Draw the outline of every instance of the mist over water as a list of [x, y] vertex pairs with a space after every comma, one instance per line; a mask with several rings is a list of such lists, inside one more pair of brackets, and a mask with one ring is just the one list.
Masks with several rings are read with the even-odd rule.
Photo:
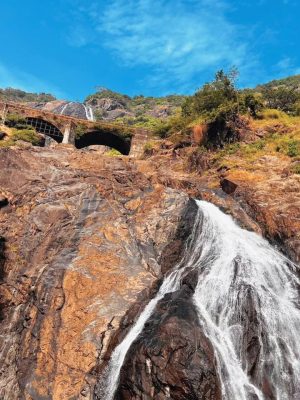
[[197, 201], [198, 209], [193, 230], [187, 243], [182, 260], [166, 277], [158, 293], [148, 304], [124, 339], [114, 351], [109, 364], [103, 375], [102, 383], [98, 389], [99, 399], [112, 400], [117, 389], [120, 372], [129, 348], [143, 330], [145, 324], [164, 295], [179, 290], [181, 279], [186, 272], [195, 269], [199, 272], [199, 276], [193, 299], [197, 309], [199, 321], [205, 334], [212, 344], [216, 357], [218, 373], [222, 388], [222, 398], [228, 400], [300, 400], [300, 343], [299, 339], [300, 325], [298, 267], [272, 247], [266, 240], [254, 233], [240, 228], [231, 217], [223, 213], [215, 206], [204, 201]]

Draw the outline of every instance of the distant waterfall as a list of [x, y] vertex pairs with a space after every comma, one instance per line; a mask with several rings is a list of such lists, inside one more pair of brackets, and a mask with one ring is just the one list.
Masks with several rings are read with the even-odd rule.
[[[183, 273], [191, 268], [199, 270], [199, 279], [193, 299], [198, 311], [199, 319], [206, 335], [212, 344], [218, 364], [218, 372], [222, 386], [222, 398], [228, 400], [266, 400], [263, 387], [267, 385], [272, 397], [277, 400], [300, 400], [300, 341], [299, 337], [300, 327], [299, 292], [300, 284], [297, 274], [298, 267], [277, 251], [265, 240], [256, 234], [240, 228], [230, 216], [226, 215], [213, 205], [203, 201], [197, 201], [198, 211], [194, 224], [193, 231], [187, 244], [182, 261], [166, 277], [158, 293], [148, 304], [125, 338], [114, 351], [103, 377], [103, 383], [100, 393], [103, 399], [112, 400], [117, 389], [120, 371], [127, 353], [131, 345], [142, 331], [146, 322], [153, 312], [158, 302], [165, 294], [178, 290]], [[254, 359], [248, 351], [254, 345]]]
[[64, 115], [65, 112], [67, 108], [71, 103], [72, 105], [72, 102], [67, 102], [62, 108], [60, 112], [60, 115]]
[[83, 104], [85, 110], [86, 118], [86, 119], [90, 121], [94, 121], [94, 118], [93, 111], [92, 107], [88, 106], [87, 106]]

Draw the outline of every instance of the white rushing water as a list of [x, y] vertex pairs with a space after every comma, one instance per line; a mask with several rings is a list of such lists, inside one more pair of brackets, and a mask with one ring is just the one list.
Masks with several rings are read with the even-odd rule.
[[[218, 372], [222, 386], [222, 398], [228, 400], [267, 400], [262, 391], [262, 387], [268, 387], [276, 400], [300, 400], [300, 345], [299, 334], [300, 330], [299, 291], [300, 284], [297, 274], [297, 267], [275, 249], [265, 240], [256, 234], [240, 228], [231, 217], [221, 212], [215, 205], [202, 201], [197, 201], [198, 211], [195, 221], [193, 231], [187, 244], [182, 260], [165, 279], [156, 297], [151, 300], [125, 338], [114, 351], [107, 369], [104, 374], [103, 384], [100, 390], [102, 399], [112, 400], [116, 391], [121, 368], [130, 347], [142, 331], [146, 322], [153, 312], [158, 302], [165, 294], [178, 290], [182, 275], [191, 268], [199, 270], [199, 278], [193, 299], [198, 311], [199, 321], [206, 335], [212, 343], [217, 361]], [[249, 348], [250, 341], [255, 350]]]
[[64, 115], [64, 113], [67, 108], [71, 103], [72, 105], [72, 102], [67, 102], [62, 108], [60, 112], [60, 115]]
[[94, 121], [94, 118], [93, 111], [92, 107], [88, 106], [87, 107], [84, 103], [83, 105], [85, 110], [86, 118], [86, 119], [90, 121]]

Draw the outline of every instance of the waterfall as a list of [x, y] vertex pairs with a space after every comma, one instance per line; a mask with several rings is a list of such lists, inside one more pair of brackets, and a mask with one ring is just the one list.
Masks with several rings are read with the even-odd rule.
[[93, 111], [92, 107], [88, 106], [87, 107], [84, 103], [83, 105], [84, 109], [85, 109], [86, 119], [90, 121], [94, 121], [94, 118]]
[[64, 113], [67, 107], [71, 104], [73, 103], [71, 102], [66, 102], [66, 103], [62, 108], [60, 112], [60, 115], [64, 115]]
[[[274, 398], [280, 400], [298, 400], [300, 396], [300, 343], [299, 339], [300, 325], [299, 296], [299, 283], [297, 267], [276, 250], [265, 240], [253, 232], [249, 232], [237, 226], [231, 217], [223, 213], [214, 205], [204, 202], [198, 202], [203, 214], [203, 224], [199, 239], [203, 246], [201, 257], [198, 263], [201, 273], [194, 297], [206, 335], [213, 345], [217, 358], [224, 399], [233, 400], [265, 399], [261, 390], [267, 377]], [[245, 339], [249, 333], [249, 329], [255, 329], [254, 336], [257, 342], [257, 358], [255, 362], [255, 372], [251, 384], [248, 372], [250, 366], [245, 353]], [[249, 326], [248, 315], [251, 311], [250, 306], [256, 323]]]
[[[221, 212], [215, 205], [202, 201], [197, 201], [198, 210], [193, 229], [186, 246], [182, 260], [165, 278], [158, 293], [148, 304], [124, 339], [116, 348], [112, 354], [110, 362], [103, 376], [103, 381], [99, 391], [101, 399], [112, 400], [117, 389], [120, 371], [130, 346], [138, 337], [159, 301], [168, 293], [178, 290], [183, 274], [192, 268], [199, 270], [199, 277], [193, 298], [198, 312], [198, 317], [205, 334], [212, 344], [217, 362], [218, 373], [222, 387], [222, 398], [228, 400], [266, 400], [272, 398], [279, 400], [300, 400], [300, 345], [299, 334], [300, 330], [299, 291], [298, 267], [272, 247], [266, 240], [254, 233], [240, 228], [231, 217]], [[271, 395], [267, 398], [264, 392], [266, 384]], [[254, 361], [251, 357], [251, 345], [254, 349]]]

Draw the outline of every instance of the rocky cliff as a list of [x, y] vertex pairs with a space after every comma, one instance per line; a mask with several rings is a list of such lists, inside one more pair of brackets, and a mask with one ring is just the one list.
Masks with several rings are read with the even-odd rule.
[[[170, 268], [170, 256], [163, 262], [165, 251], [171, 252], [174, 261], [179, 255], [183, 237], [176, 235], [182, 216], [188, 204], [188, 197], [183, 193], [157, 185], [152, 185], [148, 179], [138, 171], [132, 161], [76, 151], [64, 146], [54, 149], [28, 148], [1, 149], [0, 160], [0, 180], [1, 196], [5, 201], [0, 211], [1, 263], [1, 358], [0, 397], [4, 399], [71, 399], [88, 397], [92, 386], [92, 371], [102, 363], [112, 338], [119, 332], [120, 323], [123, 328], [131, 324], [143, 303], [156, 288], [161, 273], [161, 265]], [[168, 245], [173, 242], [172, 251]]]
[[[103, 156], [100, 152], [74, 149], [66, 145], [44, 148], [22, 145], [0, 149], [0, 346], [1, 352], [0, 399], [50, 400], [101, 399], [101, 381], [112, 352], [123, 339], [151, 298], [157, 293], [163, 277], [179, 260], [191, 232], [196, 210], [191, 197], [207, 199], [235, 217], [241, 225], [266, 236], [295, 260], [299, 260], [299, 176], [289, 172], [290, 162], [287, 158], [258, 157], [255, 169], [241, 173], [243, 165], [239, 159], [239, 175], [232, 163], [207, 167], [211, 160], [201, 154], [200, 167], [194, 170], [193, 147], [180, 147], [161, 140], [152, 156], [140, 160], [124, 157]], [[192, 298], [198, 277], [191, 273], [184, 277], [178, 290], [161, 299], [141, 335], [132, 345], [122, 368], [116, 399], [163, 399], [171, 397], [176, 400], [193, 399], [221, 400], [221, 389], [214, 351], [197, 318]], [[251, 361], [259, 349], [249, 346]]]

